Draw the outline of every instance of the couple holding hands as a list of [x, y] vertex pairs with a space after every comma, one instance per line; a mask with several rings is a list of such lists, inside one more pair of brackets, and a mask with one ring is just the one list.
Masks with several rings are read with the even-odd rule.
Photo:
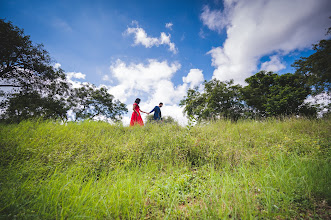
[[161, 117], [161, 112], [160, 108], [164, 105], [163, 104], [161, 101], [158, 106], [155, 106], [153, 110], [148, 113], [149, 112], [145, 112], [141, 110], [140, 109], [139, 104], [141, 100], [139, 99], [141, 98], [137, 98], [135, 101], [135, 103], [133, 105], [133, 112], [131, 117], [130, 126], [133, 126], [137, 124], [141, 126], [145, 125], [144, 124], [141, 116], [140, 113], [141, 112], [145, 113], [149, 115], [150, 113], [154, 112], [154, 119], [155, 121], [159, 121], [162, 120]]

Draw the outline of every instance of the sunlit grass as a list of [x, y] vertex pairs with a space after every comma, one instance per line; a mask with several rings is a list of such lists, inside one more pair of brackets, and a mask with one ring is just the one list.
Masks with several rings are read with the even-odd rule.
[[318, 205], [331, 202], [330, 164], [331, 125], [330, 120], [291, 119], [281, 120], [271, 119], [262, 122], [252, 121], [240, 121], [236, 123], [222, 121], [191, 127], [182, 127], [175, 125], [150, 124], [143, 127], [126, 127], [99, 122], [88, 121], [81, 123], [34, 122], [29, 120], [18, 125], [0, 125], [1, 138], [0, 151], [0, 217], [4, 219], [11, 218], [36, 219], [88, 218], [95, 219], [163, 219], [189, 218], [193, 219], [258, 218], [325, 217], [329, 210]]

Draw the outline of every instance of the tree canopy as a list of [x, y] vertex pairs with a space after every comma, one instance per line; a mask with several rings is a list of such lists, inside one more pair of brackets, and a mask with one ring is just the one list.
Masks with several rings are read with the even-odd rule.
[[281, 75], [271, 72], [261, 71], [250, 77], [245, 80], [248, 85], [244, 87], [237, 85], [233, 85], [233, 81], [223, 82], [216, 79], [204, 83], [204, 90], [200, 92], [198, 88], [190, 89], [187, 91], [187, 95], [179, 104], [184, 107], [184, 111], [189, 117], [193, 117], [199, 120], [206, 120], [222, 118], [230, 119], [235, 121], [241, 118], [249, 118], [255, 116], [262, 117], [295, 115], [316, 116], [316, 108], [308, 103], [303, 102], [311, 92], [310, 86], [306, 82], [305, 76], [289, 73]]
[[[162, 121], [160, 121], [161, 123], [176, 124], [178, 125], [178, 123], [173, 117], [169, 116], [164, 116], [166, 117], [162, 117]], [[156, 121], [155, 122], [153, 114], [149, 114], [151, 115], [147, 115], [146, 118], [147, 123], [155, 123]]]
[[242, 89], [242, 96], [247, 105], [252, 107], [262, 116], [296, 115], [300, 114], [309, 115], [314, 114], [315, 109], [304, 103], [305, 98], [312, 92], [309, 86], [308, 86], [304, 77], [298, 74], [293, 74], [289, 73], [281, 75], [271, 72], [262, 71], [244, 80], [249, 84]]
[[198, 88], [190, 89], [187, 91], [187, 95], [180, 103], [181, 106], [184, 106], [184, 111], [188, 116], [197, 118], [199, 120], [213, 119], [222, 118], [227, 118], [233, 120], [239, 119], [244, 112], [244, 105], [241, 101], [240, 97], [241, 95], [240, 91], [241, 87], [240, 85], [233, 85], [233, 80], [225, 82], [222, 82], [216, 79], [214, 79], [208, 82], [206, 80], [204, 83], [204, 89], [201, 93]]
[[[10, 122], [18, 122], [25, 119], [40, 117], [47, 119], [58, 119], [67, 120], [67, 111], [71, 110], [76, 115], [75, 118], [81, 120], [88, 118], [92, 119], [96, 116], [102, 116], [117, 121], [121, 116], [127, 110], [124, 104], [117, 100], [103, 88], [98, 89], [93, 85], [81, 85], [80, 88], [73, 88], [70, 82], [66, 79], [66, 75], [62, 69], [53, 67], [53, 63], [49, 54], [44, 48], [42, 44], [33, 44], [29, 36], [24, 34], [24, 31], [11, 23], [0, 18], [0, 93], [1, 97], [0, 106], [2, 110], [0, 113], [0, 119]], [[3, 88], [9, 88], [6, 92]]]
[[61, 69], [57, 70], [54, 69], [51, 64], [51, 59], [49, 53], [44, 49], [42, 44], [34, 45], [30, 39], [30, 36], [24, 34], [23, 30], [0, 18], [0, 79], [2, 79], [2, 83], [7, 81], [11, 86], [26, 87], [41, 86], [42, 84], [46, 84], [57, 79], [65, 80], [65, 75]]
[[[203, 93], [196, 89], [189, 89], [185, 98], [181, 101], [180, 105], [184, 106], [184, 111], [190, 117], [195, 117], [200, 120], [221, 117], [235, 119], [239, 117], [246, 117], [257, 116], [261, 117], [294, 115], [317, 116], [318, 105], [312, 105], [306, 102], [307, 97], [311, 95], [325, 94], [330, 101], [331, 71], [331, 39], [323, 39], [313, 46], [314, 53], [308, 57], [302, 57], [294, 62], [292, 66], [296, 68], [296, 72], [293, 74], [289, 73], [281, 75], [271, 72], [261, 71], [250, 77], [245, 80], [248, 85], [241, 89], [239, 85], [233, 86], [228, 82], [221, 82], [215, 79], [204, 83], [205, 87]], [[322, 104], [320, 109], [326, 108], [330, 112], [331, 104]], [[327, 34], [331, 33], [330, 27]]]
[[93, 119], [97, 117], [105, 117], [114, 121], [119, 121], [121, 118], [121, 114], [127, 111], [126, 105], [117, 100], [114, 100], [114, 96], [108, 93], [106, 88], [102, 88], [98, 89], [93, 85], [89, 84], [87, 85], [82, 85], [82, 87], [73, 89], [73, 94], [70, 98], [69, 101], [72, 107], [71, 109], [75, 114], [75, 120], [88, 119]]
[[[309, 85], [312, 86], [314, 94], [318, 94], [324, 92], [330, 93], [331, 89], [331, 39], [324, 39], [313, 45], [313, 50], [317, 51], [308, 57], [302, 57], [294, 62], [292, 66], [296, 68], [296, 73], [305, 76], [308, 80]], [[331, 29], [329, 28], [328, 34], [331, 34]]]

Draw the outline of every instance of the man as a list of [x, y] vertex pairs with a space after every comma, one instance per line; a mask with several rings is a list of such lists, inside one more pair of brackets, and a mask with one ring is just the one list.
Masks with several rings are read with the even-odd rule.
[[163, 105], [162, 101], [161, 103], [160, 101], [159, 106], [155, 106], [153, 110], [149, 112], [152, 113], [154, 110], [154, 119], [155, 121], [159, 121], [162, 120], [161, 115], [161, 111], [160, 109]]

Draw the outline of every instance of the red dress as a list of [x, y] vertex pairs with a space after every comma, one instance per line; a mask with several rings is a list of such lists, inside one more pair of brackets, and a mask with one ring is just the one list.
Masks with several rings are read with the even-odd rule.
[[[144, 124], [140, 114], [140, 109], [138, 104], [134, 103], [136, 112], [134, 110], [131, 117], [130, 126], [135, 126], [133, 125], [139, 124], [141, 126], [145, 125]], [[138, 114], [136, 113], [137, 111], [138, 113]]]

